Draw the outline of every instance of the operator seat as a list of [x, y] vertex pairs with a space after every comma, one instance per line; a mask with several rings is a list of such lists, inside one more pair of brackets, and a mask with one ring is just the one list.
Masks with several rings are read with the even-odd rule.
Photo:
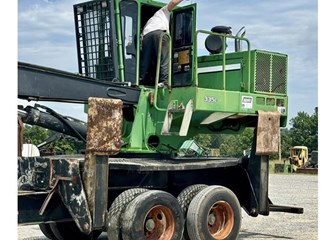
[[[214, 35], [208, 35], [205, 41], [205, 46], [208, 51], [212, 54], [217, 54], [222, 52], [222, 40], [220, 36]], [[227, 34], [232, 34], [231, 27], [223, 26], [216, 26], [211, 29], [212, 32], [217, 33]], [[227, 45], [226, 46], [227, 48]]]

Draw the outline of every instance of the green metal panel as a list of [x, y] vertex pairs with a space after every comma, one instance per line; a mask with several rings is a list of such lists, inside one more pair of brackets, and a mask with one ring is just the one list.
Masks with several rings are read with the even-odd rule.
[[232, 112], [239, 114], [245, 113], [256, 114], [258, 110], [262, 110], [275, 111], [281, 110], [283, 116], [287, 116], [287, 97], [280, 96], [274, 97], [276, 96], [271, 95], [248, 93], [229, 91], [223, 91], [211, 89], [200, 89], [200, 87], [197, 91], [195, 109], [195, 111]]
[[128, 144], [122, 150], [122, 152], [152, 152], [147, 144], [147, 140], [149, 136], [154, 135], [156, 130], [155, 125], [154, 119], [149, 112], [149, 106], [147, 103], [147, 99], [149, 92], [142, 90], [139, 101], [138, 105], [134, 111], [134, 121], [128, 121], [122, 126], [128, 128], [123, 132], [128, 134], [124, 136], [123, 141]]
[[[124, 136], [123, 140], [128, 143], [126, 147], [121, 150], [124, 152], [155, 152], [156, 150], [165, 151], [169, 151], [168, 146], [178, 149], [184, 141], [200, 133], [215, 133], [210, 130], [207, 125], [201, 124], [213, 114], [220, 114], [224, 117], [218, 119], [219, 124], [224, 119], [234, 119], [234, 115], [239, 117], [234, 120], [234, 124], [240, 123], [239, 131], [233, 131], [228, 128], [219, 132], [239, 134], [246, 126], [243, 120], [247, 117], [253, 117], [256, 124], [259, 110], [270, 111], [278, 111], [282, 112], [280, 126], [286, 126], [287, 118], [287, 97], [278, 95], [269, 94], [251, 93], [203, 88], [189, 87], [181, 87], [179, 88], [174, 88], [170, 91], [167, 89], [158, 89], [157, 98], [157, 102], [158, 110], [154, 105], [150, 103], [150, 97], [154, 95], [154, 89], [143, 88], [139, 102], [136, 108], [134, 121], [124, 123]], [[162, 128], [166, 111], [168, 104], [172, 102], [173, 109], [181, 109], [186, 106], [190, 99], [194, 104], [192, 118], [190, 125], [188, 136], [184, 137], [172, 135], [173, 136], [165, 136], [161, 135]], [[175, 112], [171, 125], [171, 132], [179, 132], [184, 112]], [[155, 137], [159, 143], [156, 147], [151, 147], [149, 139]]]
[[[251, 86], [251, 92], [267, 93], [285, 95], [287, 94], [287, 65], [288, 67], [287, 55], [265, 51], [253, 50], [251, 53], [251, 80], [250, 78]], [[246, 92], [248, 89], [247, 85], [248, 83], [247, 74], [248, 66], [247, 62], [248, 56], [247, 52], [239, 52], [235, 53], [226, 53], [226, 90]], [[217, 89], [223, 89], [222, 58], [222, 54], [214, 54], [216, 55], [203, 56], [198, 58], [199, 87]]]
[[195, 111], [200, 111], [223, 112], [223, 111], [230, 112], [238, 112], [239, 110], [238, 106], [239, 104], [239, 99], [240, 93], [238, 92], [227, 91], [212, 89], [198, 88], [197, 91], [196, 98]]
[[205, 151], [205, 149], [200, 146], [199, 145], [195, 140], [186, 140], [179, 149], [181, 154], [185, 156], [201, 156]]
[[[247, 71], [247, 65], [245, 65], [248, 57], [248, 52], [236, 52], [232, 53], [226, 53], [226, 63], [225, 67], [226, 73], [225, 75], [226, 79], [226, 90], [231, 91], [247, 91], [248, 76]], [[222, 54], [216, 54], [212, 55], [204, 56], [198, 58], [198, 64], [199, 82], [198, 86], [205, 88], [224, 89], [222, 60]]]
[[283, 54], [257, 50], [252, 52], [252, 75], [254, 80], [252, 88], [254, 92], [263, 93], [269, 93], [283, 95], [287, 95], [287, 79], [288, 59], [287, 55]]

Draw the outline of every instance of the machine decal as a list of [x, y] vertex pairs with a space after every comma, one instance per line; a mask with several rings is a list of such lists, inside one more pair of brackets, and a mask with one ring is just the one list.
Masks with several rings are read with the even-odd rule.
[[[206, 67], [198, 68], [198, 74], [202, 73], [219, 72], [223, 70], [223, 67], [221, 66], [212, 66], [210, 67]], [[225, 66], [225, 69], [226, 71], [239, 70], [241, 69], [241, 64], [239, 63], [237, 64], [229, 64]]]
[[286, 114], [286, 109], [287, 108], [283, 107], [278, 106], [277, 108], [279, 113], [280, 112], [282, 114]]
[[249, 96], [242, 96], [242, 108], [247, 109], [252, 109], [253, 107], [253, 97]]
[[187, 50], [183, 50], [185, 51], [180, 51], [178, 55], [178, 63], [181, 64], [188, 64], [190, 63], [189, 52], [191, 51]]
[[209, 96], [205, 96], [204, 99], [205, 102], [212, 103], [216, 103], [217, 102], [217, 98]]

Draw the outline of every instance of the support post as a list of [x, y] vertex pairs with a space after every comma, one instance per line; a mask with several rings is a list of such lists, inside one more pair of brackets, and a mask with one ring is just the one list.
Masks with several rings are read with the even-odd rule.
[[269, 157], [270, 155], [278, 153], [279, 146], [280, 122], [280, 112], [273, 112], [259, 111], [258, 122], [257, 128], [255, 129], [252, 149], [249, 163], [247, 167], [247, 171], [249, 175], [251, 183], [253, 187], [258, 204], [258, 209], [253, 210], [253, 215], [257, 216], [257, 214], [265, 215], [269, 215], [268, 185], [269, 185]]
[[93, 229], [102, 229], [105, 225], [105, 220], [108, 207], [108, 174], [109, 170], [108, 163], [108, 156], [117, 154], [121, 146], [122, 128], [122, 101], [114, 99], [89, 98], [88, 103], [87, 143], [86, 149], [84, 177], [84, 183], [93, 223]]

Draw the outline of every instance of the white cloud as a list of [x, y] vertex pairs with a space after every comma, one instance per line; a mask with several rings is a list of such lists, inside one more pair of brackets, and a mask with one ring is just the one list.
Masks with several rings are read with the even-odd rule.
[[289, 70], [288, 74], [289, 78], [288, 86], [289, 104], [289, 119], [295, 117], [298, 111], [304, 111], [310, 114], [314, 113], [314, 108], [318, 106], [318, 24], [317, 0], [310, 1], [298, 0], [294, 1], [286, 0], [280, 1], [272, 0], [264, 1], [260, 0], [249, 2], [238, 0], [228, 0], [224, 1], [197, 1], [198, 5], [198, 15], [197, 28], [208, 30], [217, 25], [222, 25], [231, 26], [234, 34], [243, 26], [247, 27], [245, 37], [249, 39], [252, 49], [259, 49], [288, 54], [289, 64]]
[[74, 22], [72, 7], [74, 1], [65, 1], [36, 1], [31, 5], [27, 5], [27, 2], [19, 1], [20, 6], [18, 16], [18, 37], [19, 49], [18, 60], [50, 67], [58, 68], [63, 70], [74, 71], [78, 69], [77, 64]]

